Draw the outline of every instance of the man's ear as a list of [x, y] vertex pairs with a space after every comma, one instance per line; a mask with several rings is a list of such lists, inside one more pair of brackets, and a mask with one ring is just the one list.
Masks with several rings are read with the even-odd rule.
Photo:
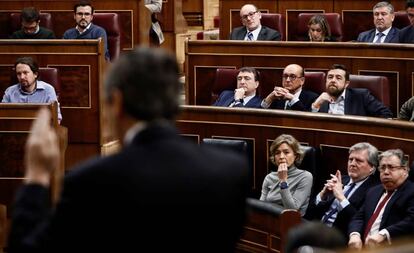
[[345, 82], [345, 87], [343, 88], [347, 88], [349, 86], [350, 82], [349, 80]]

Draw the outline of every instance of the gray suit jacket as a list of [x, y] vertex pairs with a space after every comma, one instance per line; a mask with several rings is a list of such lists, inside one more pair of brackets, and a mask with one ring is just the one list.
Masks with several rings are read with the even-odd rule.
[[[275, 30], [265, 26], [262, 26], [262, 27], [259, 33], [257, 40], [266, 41], [279, 41], [281, 40], [281, 36], [279, 32]], [[234, 28], [230, 35], [230, 40], [244, 40], [245, 36], [246, 36], [247, 30], [245, 26], [241, 26], [241, 27]]]

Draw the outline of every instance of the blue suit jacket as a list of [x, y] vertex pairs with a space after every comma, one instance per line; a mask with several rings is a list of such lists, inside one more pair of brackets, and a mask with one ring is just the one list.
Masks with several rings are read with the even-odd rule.
[[[402, 236], [414, 234], [414, 184], [407, 179], [405, 183], [396, 191], [389, 201], [385, 208], [379, 229], [387, 229], [390, 235], [391, 239], [394, 239]], [[364, 204], [355, 215], [349, 226], [349, 233], [354, 232], [358, 232], [363, 235], [365, 228], [377, 205], [384, 191], [382, 184], [374, 187], [369, 190], [366, 195]]]
[[[234, 100], [234, 91], [228, 90], [226, 90], [222, 92], [219, 97], [213, 105], [213, 106], [217, 106], [228, 107]], [[239, 104], [234, 106], [235, 107], [244, 107], [257, 108], [261, 108], [261, 103], [262, 99], [256, 94], [246, 105]]]
[[[339, 212], [332, 226], [336, 228], [341, 232], [342, 232], [345, 238], [348, 238], [348, 227], [349, 223], [355, 214], [363, 204], [365, 200], [365, 195], [368, 189], [379, 184], [378, 176], [370, 175], [367, 180], [358, 187], [348, 200], [350, 204]], [[320, 201], [317, 206], [315, 203], [316, 197], [310, 202], [307, 213], [305, 218], [311, 220], [315, 219], [320, 221], [325, 214], [330, 208], [335, 198], [333, 194], [325, 201]], [[346, 175], [342, 177], [343, 186], [344, 185], [348, 184], [350, 180], [349, 176]]]
[[[368, 89], [360, 88], [346, 88], [344, 115], [352, 115], [367, 116], [388, 118], [392, 118], [392, 113], [389, 108], [386, 107], [383, 103], [378, 100], [373, 96], [371, 94]], [[319, 112], [329, 112], [329, 102], [325, 102], [320, 106]]]
[[399, 38], [400, 43], [414, 43], [414, 26], [412, 25], [410, 25], [400, 30], [399, 36], [400, 40]]
[[[373, 42], [374, 38], [376, 34], [376, 29], [371, 29], [371, 30], [360, 33], [357, 40], [359, 42]], [[384, 42], [385, 43], [399, 43], [399, 29], [392, 27], [385, 39]]]
[[[268, 27], [262, 25], [262, 27], [259, 33], [257, 40], [266, 41], [279, 41], [281, 40], [281, 36], [279, 32], [275, 30]], [[230, 40], [244, 40], [247, 32], [245, 25], [240, 27], [234, 28], [230, 35]]]
[[[318, 98], [318, 95], [314, 92], [302, 89], [301, 93], [299, 96], [299, 101], [292, 105], [290, 109], [292, 110], [303, 111], [311, 111], [311, 106], [314, 101]], [[270, 109], [283, 109], [285, 108], [286, 100], [275, 100], [277, 101], [273, 101], [269, 108]]]

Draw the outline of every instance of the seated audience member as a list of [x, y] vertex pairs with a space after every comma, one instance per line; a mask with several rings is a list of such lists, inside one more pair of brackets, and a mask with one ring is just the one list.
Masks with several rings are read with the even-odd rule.
[[[324, 225], [318, 222], [305, 222], [289, 230], [286, 242], [286, 253], [299, 253], [324, 252], [329, 253], [337, 252], [335, 250], [340, 250], [346, 248], [346, 240], [337, 229], [324, 226]], [[320, 250], [311, 250], [315, 247]], [[306, 249], [307, 246], [309, 250]]]
[[392, 26], [394, 19], [394, 8], [392, 4], [388, 2], [384, 1], [376, 4], [373, 8], [373, 19], [375, 27], [374, 29], [360, 33], [357, 40], [359, 42], [387, 43], [399, 43], [399, 29]]
[[110, 57], [108, 49], [107, 35], [105, 29], [92, 23], [94, 11], [94, 9], [89, 1], [81, 1], [74, 5], [74, 19], [76, 23], [76, 27], [66, 30], [63, 35], [63, 39], [93, 39], [102, 38], [104, 43], [105, 53], [105, 58], [109, 61]]
[[[2, 103], [49, 103], [57, 100], [56, 92], [53, 86], [45, 82], [38, 80], [39, 72], [39, 67], [37, 63], [30, 57], [22, 57], [17, 59], [14, 65], [15, 69], [17, 78], [19, 83], [13, 85], [7, 88], [2, 99]], [[59, 122], [63, 119], [60, 111], [60, 105], [58, 108], [58, 118]]]
[[235, 107], [240, 107], [261, 108], [261, 98], [257, 93], [257, 89], [259, 85], [259, 72], [254, 68], [248, 67], [244, 67], [239, 70], [237, 77], [237, 87], [234, 91], [230, 90], [226, 90], [222, 92], [217, 100], [212, 106]]
[[348, 244], [351, 249], [361, 249], [364, 244], [371, 247], [384, 243], [391, 244], [395, 239], [406, 237], [411, 239], [414, 234], [414, 185], [408, 178], [409, 169], [408, 164], [408, 160], [401, 149], [392, 149], [384, 152], [379, 155], [379, 168], [381, 184], [370, 189], [366, 194], [365, 201], [363, 205], [355, 215], [351, 221], [349, 227], [350, 238]]
[[41, 111], [32, 128], [26, 148], [26, 171], [23, 186], [18, 193], [12, 216], [12, 223], [8, 242], [9, 252], [64, 252], [137, 252], [147, 248], [159, 252], [233, 252], [243, 227], [248, 186], [247, 173], [249, 168], [245, 158], [229, 151], [219, 150], [207, 146], [201, 147], [181, 137], [175, 128], [174, 120], [179, 110], [180, 93], [179, 70], [175, 56], [159, 49], [137, 48], [124, 54], [112, 65], [104, 84], [104, 98], [108, 112], [108, 120], [112, 121], [123, 147], [117, 154], [101, 158], [94, 158], [69, 171], [66, 175], [60, 198], [55, 208], [51, 208], [48, 202], [51, 172], [58, 162], [56, 135], [50, 128], [48, 110]]
[[315, 15], [309, 20], [308, 25], [308, 31], [309, 41], [314, 42], [335, 41], [336, 41], [331, 35], [331, 31], [328, 23], [326, 19], [323, 15]]
[[349, 73], [344, 65], [334, 64], [327, 73], [326, 78], [326, 91], [321, 94], [312, 105], [312, 111], [317, 112], [321, 112], [344, 115], [354, 115], [378, 117], [388, 118], [392, 118], [392, 112], [382, 103], [375, 98], [367, 89], [357, 88], [347, 88], [349, 84]]
[[270, 147], [270, 161], [277, 166], [277, 171], [269, 173], [265, 178], [263, 182], [260, 200], [274, 203], [289, 209], [295, 209], [301, 212], [302, 216], [305, 214], [309, 201], [313, 180], [313, 175], [308, 171], [297, 169], [303, 158], [304, 154], [300, 144], [294, 137], [290, 135], [282, 134], [275, 139]]
[[301, 88], [305, 82], [304, 69], [300, 65], [294, 64], [290, 64], [283, 69], [282, 83], [283, 87], [275, 86], [274, 90], [262, 101], [261, 105], [263, 108], [280, 109], [287, 109], [303, 111], [311, 111], [311, 105], [315, 100], [319, 96], [315, 93]]
[[404, 103], [401, 108], [400, 111], [398, 118], [403, 120], [414, 121], [414, 97], [412, 97]]
[[240, 15], [243, 26], [234, 28], [230, 35], [230, 40], [236, 40], [255, 41], [259, 40], [264, 41], [281, 41], [281, 36], [279, 32], [275, 30], [265, 26], [261, 26], [261, 14], [257, 7], [251, 4], [247, 4], [242, 7], [240, 11]]
[[348, 226], [351, 219], [364, 202], [366, 190], [379, 183], [378, 177], [374, 175], [378, 162], [378, 152], [377, 148], [366, 142], [354, 144], [349, 150], [348, 166], [347, 169], [348, 175], [341, 176], [340, 170], [328, 180], [320, 193], [310, 203], [305, 218], [312, 220], [315, 219], [320, 220], [328, 226], [335, 227], [347, 238], [348, 236]]
[[406, 5], [406, 10], [408, 17], [410, 21], [410, 25], [400, 30], [400, 38], [399, 42], [402, 43], [414, 43], [414, 0], [407, 0]]
[[38, 11], [33, 7], [27, 7], [22, 9], [20, 18], [21, 20], [21, 26], [22, 26], [21, 30], [15, 32], [11, 35], [10, 39], [55, 39], [54, 33], [50, 30], [39, 25], [40, 23], [40, 15]]

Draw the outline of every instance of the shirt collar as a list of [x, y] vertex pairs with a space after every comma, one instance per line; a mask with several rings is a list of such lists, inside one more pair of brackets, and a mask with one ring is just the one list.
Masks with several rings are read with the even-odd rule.
[[[385, 35], [383, 36], [387, 36], [390, 31], [392, 27], [393, 26], [390, 27], [387, 29], [381, 32], [382, 33]], [[375, 35], [376, 37], [378, 33], [380, 33], [380, 31], [378, 31], [376, 28], [376, 32]]]
[[19, 84], [19, 90], [22, 94], [29, 95], [33, 94], [34, 93], [38, 90], [43, 90], [45, 89], [45, 85], [43, 83], [36, 80], [35, 83], [36, 81], [35, 85], [35, 89], [31, 92], [27, 92], [25, 91], [21, 88], [21, 84], [19, 82], [18, 86]]
[[260, 24], [255, 30], [251, 31], [249, 31], [246, 27], [247, 32], [246, 35], [246, 37], [248, 33], [251, 32], [253, 35], [254, 40], [257, 40], [259, 34], [262, 27]]
[[82, 32], [80, 31], [78, 26], [76, 26], [76, 28], [79, 33], [79, 34], [83, 34], [84, 33], [88, 30], [89, 30], [92, 24], [92, 22], [90, 23], [89, 24]]
[[344, 89], [344, 90], [340, 96], [334, 101], [331, 103], [339, 103], [344, 100], [345, 100], [346, 89]]
[[147, 124], [144, 122], [138, 122], [133, 125], [133, 126], [128, 129], [124, 137], [124, 144], [126, 145], [130, 144], [136, 135], [146, 128]]

